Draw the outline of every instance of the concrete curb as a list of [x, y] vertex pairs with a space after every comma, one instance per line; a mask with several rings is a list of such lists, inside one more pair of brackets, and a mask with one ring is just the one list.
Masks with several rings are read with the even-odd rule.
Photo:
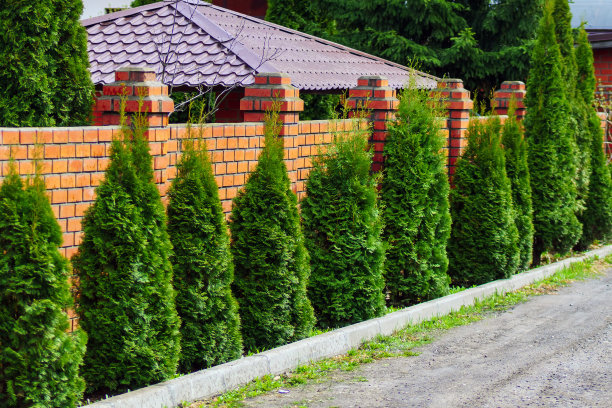
[[276, 375], [293, 369], [310, 362], [342, 354], [379, 335], [388, 335], [410, 324], [415, 324], [436, 316], [444, 315], [465, 305], [472, 305], [475, 301], [497, 293], [501, 294], [515, 290], [550, 276], [573, 263], [595, 256], [602, 258], [612, 253], [612, 244], [582, 255], [518, 274], [508, 279], [495, 281], [457, 293], [400, 310], [381, 317], [362, 322], [221, 365], [189, 374], [181, 377], [97, 402], [85, 407], [100, 408], [154, 408], [175, 407], [186, 401], [192, 401], [208, 398], [236, 388], [266, 374]]

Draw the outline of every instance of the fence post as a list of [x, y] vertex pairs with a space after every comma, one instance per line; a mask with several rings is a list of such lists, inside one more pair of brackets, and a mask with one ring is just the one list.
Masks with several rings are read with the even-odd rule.
[[299, 98], [299, 90], [291, 85], [291, 79], [287, 74], [279, 73], [260, 73], [255, 75], [255, 84], [245, 87], [245, 97], [240, 100], [240, 108], [244, 113], [244, 122], [263, 122], [265, 111], [271, 108], [275, 100], [280, 106], [279, 119], [283, 123], [280, 134], [283, 138], [285, 160], [291, 182], [295, 184], [299, 178], [295, 165], [295, 161], [298, 157], [298, 148], [297, 141], [299, 130], [299, 112], [304, 111], [304, 101]]
[[375, 172], [380, 171], [383, 165], [384, 159], [384, 147], [388, 132], [388, 121], [393, 120], [399, 105], [399, 101], [396, 96], [396, 91], [388, 86], [388, 80], [380, 76], [363, 76], [358, 79], [357, 87], [349, 89], [348, 107], [352, 109], [351, 116], [355, 115], [357, 109], [363, 109], [370, 112], [369, 119], [372, 124], [373, 132], [369, 143], [373, 146], [374, 152], [372, 171]]
[[464, 148], [467, 144], [466, 134], [470, 118], [470, 112], [473, 107], [473, 102], [470, 96], [470, 92], [464, 89], [462, 79], [444, 79], [438, 83], [436, 94], [445, 99], [446, 108], [448, 113], [446, 126], [448, 130], [448, 140], [447, 144], [448, 152], [448, 159], [447, 163], [449, 179], [454, 175], [456, 162], [461, 155]]
[[525, 116], [526, 110], [524, 103], [524, 99], [526, 94], [526, 87], [524, 83], [520, 81], [504, 81], [501, 85], [501, 89], [494, 92], [494, 97], [491, 101], [491, 105], [497, 115], [507, 115], [510, 102], [513, 98], [516, 102], [516, 109], [515, 114], [518, 120], [522, 120]]
[[98, 126], [120, 125], [121, 98], [125, 96], [125, 105], [126, 123], [130, 124], [132, 115], [140, 111], [146, 114], [147, 125], [149, 129], [146, 136], [149, 141], [150, 150], [153, 157], [153, 161], [155, 180], [161, 195], [165, 196], [169, 186], [168, 171], [170, 164], [170, 157], [168, 153], [168, 144], [170, 140], [170, 130], [167, 126], [170, 113], [174, 111], [174, 103], [168, 93], [168, 86], [156, 80], [156, 74], [152, 69], [137, 67], [126, 67], [118, 69], [115, 73], [115, 82], [103, 86], [102, 95], [97, 98], [94, 108], [94, 124]]

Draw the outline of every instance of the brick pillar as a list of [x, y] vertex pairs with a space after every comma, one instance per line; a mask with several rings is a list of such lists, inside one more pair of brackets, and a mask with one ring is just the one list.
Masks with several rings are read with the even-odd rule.
[[524, 83], [520, 81], [504, 81], [501, 85], [501, 89], [494, 92], [494, 97], [491, 101], [491, 105], [497, 115], [507, 115], [510, 102], [513, 98], [516, 102], [516, 109], [515, 114], [518, 120], [522, 120], [524, 118], [526, 110], [524, 103], [524, 99], [526, 94], [526, 88]]
[[[363, 76], [358, 79], [357, 87], [349, 89], [348, 106], [353, 110], [362, 108], [370, 112], [368, 119], [372, 122], [373, 128], [373, 132], [370, 142], [374, 149], [374, 154], [372, 167], [372, 171], [376, 172], [381, 170], [384, 159], [384, 146], [387, 135], [387, 131], [388, 121], [394, 118], [399, 105], [399, 101], [396, 97], [396, 91], [389, 87], [387, 78], [379, 76]], [[352, 111], [350, 116], [354, 116], [356, 112]]]
[[127, 120], [129, 124], [131, 114], [138, 112], [140, 99], [142, 99], [142, 112], [146, 113], [149, 127], [154, 128], [164, 127], [168, 125], [168, 116], [174, 109], [174, 103], [168, 95], [168, 87], [162, 83], [157, 81], [155, 73], [152, 69], [136, 67], [125, 67], [115, 71], [115, 82], [103, 86], [102, 95], [97, 98], [94, 108], [94, 125], [100, 126], [113, 125], [119, 125], [120, 100], [123, 94], [126, 98], [125, 110]]
[[304, 110], [304, 101], [299, 98], [299, 90], [291, 85], [291, 79], [287, 74], [277, 73], [260, 73], [255, 75], [255, 84], [245, 88], [245, 97], [240, 100], [240, 108], [244, 113], [244, 122], [263, 122], [265, 111], [271, 108], [274, 101], [280, 102], [279, 118], [283, 125], [279, 135], [283, 136], [285, 160], [290, 178], [296, 191], [296, 183], [298, 179], [297, 169], [294, 162], [298, 159], [298, 145], [297, 141], [299, 130], [299, 112]]
[[463, 88], [463, 81], [459, 79], [446, 79], [439, 82], [437, 90], [435, 92], [440, 96], [445, 99], [447, 111], [448, 146], [448, 160], [447, 164], [449, 177], [452, 177], [455, 171], [455, 163], [462, 153], [463, 149], [467, 144], [466, 134], [470, 118], [470, 111], [473, 107], [473, 102], [470, 96], [470, 92]]

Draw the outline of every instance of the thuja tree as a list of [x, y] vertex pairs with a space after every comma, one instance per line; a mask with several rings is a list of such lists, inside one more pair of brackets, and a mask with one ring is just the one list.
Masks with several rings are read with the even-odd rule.
[[500, 135], [501, 126], [498, 119], [490, 119], [485, 122], [478, 120], [471, 121], [468, 130], [468, 145], [462, 157], [457, 161], [455, 174], [453, 180], [455, 187], [451, 190], [450, 199], [451, 215], [453, 222], [448, 248], [450, 265], [449, 272], [454, 284], [468, 286], [508, 277], [515, 273], [519, 263], [518, 234], [514, 219], [514, 211], [512, 201], [511, 184], [506, 174], [504, 154], [501, 144]]
[[385, 160], [381, 196], [384, 218], [384, 237], [387, 247], [387, 257], [385, 265], [385, 277], [391, 303], [396, 306], [410, 304], [438, 297], [448, 293], [449, 278], [446, 273], [448, 265], [446, 250], [451, 224], [448, 199], [449, 185], [443, 152], [444, 140], [440, 133], [439, 108], [432, 103], [427, 92], [411, 88], [402, 94], [395, 122], [391, 124], [385, 147]]
[[265, 145], [260, 154], [257, 166], [234, 200], [230, 222], [231, 246], [235, 267], [234, 293], [238, 301], [242, 324], [242, 330], [245, 349], [251, 351], [274, 347], [309, 336], [314, 323], [313, 309], [307, 297], [306, 290], [310, 269], [299, 220], [296, 195], [292, 192], [283, 156], [283, 140], [279, 137], [280, 129], [278, 112], [274, 110], [266, 114], [265, 133]]
[[377, 188], [378, 178], [371, 174], [372, 153], [367, 149], [368, 134], [355, 120], [353, 130], [346, 134], [337, 133], [332, 144], [314, 160], [314, 166], [310, 173], [306, 186], [306, 195], [301, 205], [306, 246], [310, 255], [312, 272], [309, 284], [309, 293], [320, 327], [338, 327], [380, 316], [384, 310], [383, 277], [384, 247], [381, 238], [382, 227], [381, 218], [377, 203], [378, 195]]
[[17, 173], [15, 165], [11, 164], [8, 175], [0, 187], [0, 283], [0, 407], [75, 407], [81, 398], [85, 385], [78, 372], [85, 352], [86, 335], [80, 330], [68, 334], [69, 322], [65, 310], [72, 304], [68, 281], [69, 270], [68, 261], [58, 252], [62, 239], [62, 234], [45, 193], [45, 182], [37, 175], [24, 183]]
[[233, 280], [233, 265], [229, 245], [229, 237], [224, 215], [219, 198], [217, 186], [205, 146], [201, 139], [184, 140], [177, 176], [173, 181], [169, 192], [168, 217], [168, 230], [174, 250], [171, 260], [174, 272], [174, 285], [176, 292], [176, 307], [182, 322], [181, 331], [181, 350], [180, 367], [182, 372], [189, 372], [232, 360], [240, 357], [242, 350], [242, 340], [236, 301], [232, 294], [230, 286]]
[[585, 205], [585, 209], [579, 218], [583, 225], [582, 235], [577, 247], [585, 249], [596, 240], [604, 239], [612, 235], [612, 182], [609, 168], [606, 164], [606, 158], [603, 149], [603, 134], [600, 124], [600, 120], [593, 107], [593, 100], [596, 82], [594, 72], [593, 55], [586, 31], [582, 27], [579, 32], [576, 51], [576, 56], [578, 73], [577, 78], [577, 90], [588, 112], [588, 119], [590, 142], [588, 152], [591, 160], [589, 190]]
[[123, 137], [112, 141], [110, 159], [104, 180], [96, 190], [96, 200], [86, 213], [82, 223], [84, 235], [78, 252], [72, 261], [79, 280], [78, 312], [81, 325], [90, 336], [83, 371], [89, 391], [112, 391], [130, 389], [165, 380], [175, 374], [179, 358], [179, 320], [176, 313], [172, 283], [172, 269], [169, 259], [172, 249], [166, 229], [165, 212], [156, 186], [153, 181], [152, 162], [147, 141], [144, 134], [145, 126], [143, 116], [134, 119], [133, 129], [123, 126]]
[[531, 187], [527, 154], [527, 144], [524, 137], [524, 133], [515, 115], [515, 106], [513, 103], [508, 113], [508, 119], [504, 122], [502, 141], [504, 147], [506, 170], [507, 175], [511, 183], [512, 197], [515, 213], [515, 222], [518, 232], [518, 248], [520, 253], [519, 270], [527, 270], [532, 260], [532, 252], [534, 228], [532, 219], [533, 213], [531, 194]]
[[42, 0], [34, 2], [4, 1], [0, 6], [0, 85], [4, 91], [0, 94], [0, 126], [42, 126], [86, 124], [89, 118], [93, 99], [93, 87], [88, 70], [89, 65], [86, 47], [86, 33], [79, 20], [83, 5], [81, 0]]
[[561, 75], [561, 63], [559, 47], [555, 39], [555, 27], [550, 8], [547, 8], [538, 30], [538, 37], [532, 55], [532, 61], [525, 102], [527, 109], [526, 117], [524, 122], [526, 139], [528, 143], [528, 159], [532, 190], [534, 234], [533, 257], [534, 264], [539, 264], [543, 251], [551, 250], [563, 253], [571, 249], [580, 237], [582, 227], [575, 214], [576, 205], [575, 168], [572, 157], [575, 151], [575, 144], [571, 134], [567, 131], [569, 107]]
[[569, 106], [567, 128], [575, 148], [573, 154], [564, 158], [574, 161], [570, 165], [575, 171], [576, 199], [576, 212], [579, 216], [584, 210], [589, 188], [590, 168], [590, 134], [588, 120], [590, 107], [586, 106], [577, 93], [577, 67], [573, 31], [571, 24], [572, 17], [568, 0], [550, 0], [555, 28], [555, 33], [561, 56], [561, 74]]

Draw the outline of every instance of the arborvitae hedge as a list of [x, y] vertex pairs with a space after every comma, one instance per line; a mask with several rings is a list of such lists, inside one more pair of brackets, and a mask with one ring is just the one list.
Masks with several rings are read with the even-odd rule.
[[448, 197], [449, 185], [446, 169], [446, 159], [442, 149], [446, 140], [440, 135], [439, 110], [432, 103], [427, 92], [409, 88], [402, 94], [395, 122], [391, 124], [385, 147], [385, 160], [381, 196], [384, 218], [384, 239], [387, 245], [387, 258], [385, 262], [385, 277], [391, 304], [398, 306], [411, 304], [445, 295], [448, 291], [449, 279], [447, 274], [448, 260], [446, 252], [451, 222]]
[[515, 222], [519, 235], [518, 246], [520, 253], [519, 271], [528, 269], [532, 259], [532, 252], [534, 228], [532, 219], [533, 213], [531, 194], [531, 188], [527, 152], [527, 144], [524, 137], [524, 133], [519, 122], [515, 116], [515, 109], [512, 105], [508, 113], [508, 118], [504, 124], [502, 140], [505, 154], [506, 173], [511, 183], [512, 197], [515, 213]]
[[230, 223], [231, 237], [231, 246], [235, 267], [234, 293], [238, 301], [245, 349], [251, 351], [276, 347], [308, 336], [314, 324], [313, 310], [306, 293], [310, 269], [299, 220], [296, 195], [292, 192], [283, 156], [283, 142], [279, 135], [278, 111], [267, 114], [265, 130], [265, 146], [262, 150], [256, 168], [234, 200]]
[[518, 233], [514, 220], [514, 214], [510, 181], [506, 175], [504, 153], [501, 146], [500, 133], [501, 125], [498, 119], [490, 119], [485, 122], [478, 120], [471, 120], [468, 131], [468, 145], [462, 157], [457, 161], [455, 174], [453, 180], [455, 187], [451, 190], [450, 199], [451, 216], [453, 221], [448, 249], [449, 257], [449, 273], [454, 284], [468, 286], [508, 277], [515, 273], [519, 264]]
[[312, 272], [308, 289], [319, 325], [323, 327], [339, 327], [380, 316], [384, 310], [383, 280], [384, 247], [381, 238], [382, 227], [381, 218], [377, 203], [378, 195], [377, 188], [378, 178], [371, 174], [372, 153], [368, 149], [368, 132], [358, 128], [358, 122], [353, 122], [354, 130], [347, 134], [337, 134], [328, 149], [315, 159], [306, 186], [306, 196], [301, 203], [304, 233], [307, 248], [310, 255]]
[[539, 264], [541, 255], [545, 250], [552, 250], [563, 253], [571, 249], [580, 237], [582, 227], [575, 214], [576, 204], [575, 168], [573, 159], [576, 148], [574, 140], [567, 130], [569, 107], [561, 75], [561, 63], [559, 47], [555, 39], [555, 28], [550, 8], [546, 8], [544, 15], [541, 21], [535, 46], [532, 55], [532, 61], [525, 102], [527, 111], [524, 123], [526, 137], [528, 144], [528, 156], [534, 214], [533, 221], [535, 230], [534, 237], [533, 260], [534, 264]]
[[176, 307], [182, 322], [181, 331], [181, 348], [180, 369], [184, 372], [194, 371], [239, 358], [242, 351], [242, 340], [236, 301], [232, 294], [230, 286], [233, 280], [233, 265], [229, 245], [229, 236], [212, 168], [203, 141], [190, 139], [183, 142], [182, 156], [178, 164], [178, 173], [169, 191], [168, 218], [168, 230], [174, 251], [171, 261], [174, 272], [174, 287], [176, 291]]
[[104, 180], [96, 190], [96, 200], [86, 213], [82, 223], [84, 234], [78, 253], [73, 258], [73, 264], [79, 278], [78, 312], [81, 325], [90, 336], [83, 370], [89, 392], [133, 389], [170, 378], [176, 373], [180, 350], [179, 320], [176, 312], [172, 284], [172, 269], [169, 259], [172, 249], [167, 232], [165, 212], [156, 186], [153, 181], [152, 161], [144, 131], [143, 117], [139, 117], [134, 132], [124, 126], [123, 140], [116, 139], [112, 142], [110, 160]]
[[85, 351], [86, 335], [78, 329], [75, 333], [67, 333], [69, 323], [65, 309], [71, 306], [72, 299], [68, 282], [69, 269], [68, 262], [59, 252], [62, 239], [62, 234], [46, 195], [44, 181], [38, 175], [24, 183], [17, 173], [15, 165], [11, 164], [9, 172], [0, 188], [0, 407], [75, 407], [80, 400], [86, 385], [78, 373]]
[[578, 37], [578, 45], [576, 49], [576, 56], [578, 68], [577, 89], [588, 112], [588, 119], [590, 142], [588, 152], [591, 160], [589, 191], [585, 206], [585, 210], [581, 215], [580, 220], [583, 224], [582, 236], [578, 244], [578, 248], [585, 249], [596, 240], [604, 239], [612, 235], [612, 182], [609, 168], [606, 164], [606, 158], [603, 149], [603, 133], [601, 127], [601, 122], [593, 106], [593, 101], [596, 81], [594, 71], [592, 50], [588, 38], [587, 32], [581, 27]]

